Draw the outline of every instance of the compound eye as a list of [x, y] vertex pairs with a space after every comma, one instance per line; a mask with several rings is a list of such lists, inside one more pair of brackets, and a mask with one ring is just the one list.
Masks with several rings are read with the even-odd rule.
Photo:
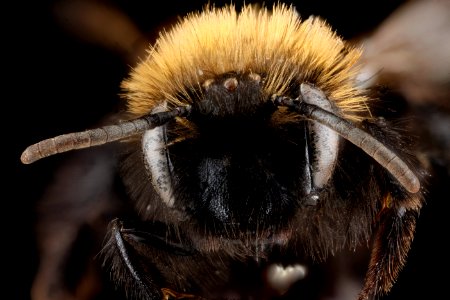
[[[307, 141], [306, 153], [310, 168], [311, 188], [312, 191], [323, 188], [329, 181], [334, 171], [338, 155], [339, 149], [340, 136], [333, 130], [315, 121], [309, 121], [307, 125]], [[306, 103], [315, 105], [330, 112], [337, 113], [337, 110], [327, 98], [323, 92], [306, 84], [302, 84], [300, 90], [302, 98]]]
[[[142, 140], [142, 148], [145, 164], [151, 178], [151, 182], [155, 190], [159, 195], [162, 201], [169, 207], [173, 206], [175, 199], [174, 199], [172, 179], [173, 166], [171, 162], [169, 152], [167, 146], [167, 129], [166, 124], [147, 131], [144, 134]], [[163, 111], [165, 110], [165, 104], [151, 111], [153, 113]]]

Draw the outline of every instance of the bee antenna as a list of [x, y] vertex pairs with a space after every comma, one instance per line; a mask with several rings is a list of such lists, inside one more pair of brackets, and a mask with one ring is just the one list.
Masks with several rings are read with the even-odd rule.
[[111, 125], [89, 130], [61, 135], [41, 141], [26, 148], [20, 157], [23, 164], [30, 164], [40, 159], [56, 154], [78, 149], [87, 148], [100, 145], [127, 138], [136, 135], [153, 128], [161, 126], [174, 119], [178, 116], [183, 117], [188, 115], [191, 110], [191, 105], [177, 107], [173, 110], [150, 114], [142, 117], [115, 125]]
[[[308, 119], [315, 121], [331, 129], [350, 142], [354, 144], [364, 151], [378, 162], [382, 166], [391, 173], [406, 190], [411, 193], [417, 193], [421, 186], [418, 178], [404, 161], [396, 154], [382, 143], [368, 133], [358, 127], [354, 124], [342, 118], [315, 105], [304, 102], [301, 97], [294, 99], [287, 97], [274, 95], [271, 99], [276, 106], [285, 106], [305, 117]], [[305, 84], [301, 84], [302, 96], [306, 96], [306, 93], [302, 93], [308, 89], [313, 89], [315, 88]]]

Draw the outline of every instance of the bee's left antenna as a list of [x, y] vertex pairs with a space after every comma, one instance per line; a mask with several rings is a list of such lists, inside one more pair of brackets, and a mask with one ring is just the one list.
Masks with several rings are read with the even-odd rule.
[[421, 184], [418, 178], [407, 164], [393, 151], [368, 133], [359, 128], [354, 124], [335, 114], [327, 111], [315, 105], [304, 102], [301, 97], [317, 97], [324, 97], [318, 89], [305, 83], [301, 83], [301, 96], [298, 100], [287, 97], [274, 95], [272, 100], [276, 105], [285, 106], [290, 108], [308, 119], [316, 121], [333, 130], [347, 140], [361, 149], [373, 158], [382, 166], [388, 170], [400, 183], [408, 192], [413, 193], [420, 192]]
[[78, 149], [87, 148], [100, 145], [119, 140], [142, 133], [147, 130], [163, 125], [178, 116], [182, 117], [188, 115], [191, 110], [191, 105], [177, 107], [170, 111], [160, 112], [151, 114], [115, 125], [111, 125], [89, 130], [61, 135], [41, 141], [26, 148], [20, 157], [23, 164], [30, 164], [40, 159], [56, 154]]

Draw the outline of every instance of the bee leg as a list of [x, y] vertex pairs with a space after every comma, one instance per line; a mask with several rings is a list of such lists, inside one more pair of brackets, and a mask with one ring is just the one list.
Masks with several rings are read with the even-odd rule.
[[166, 255], [173, 256], [184, 256], [193, 254], [195, 251], [185, 246], [185, 243], [179, 243], [164, 234], [165, 230], [158, 234], [158, 230], [162, 228], [154, 228], [154, 223], [148, 224], [127, 224], [124, 222], [117, 219], [110, 222], [109, 237], [103, 250], [104, 260], [104, 264], [111, 269], [113, 280], [123, 286], [127, 292], [132, 297], [149, 299], [152, 300], [171, 299], [172, 294], [167, 294], [164, 289], [159, 288], [166, 284], [164, 277], [160, 270], [159, 262], [154, 258]]
[[420, 196], [412, 196], [405, 201], [395, 203], [389, 194], [385, 203], [389, 203], [381, 211], [379, 215], [379, 225], [374, 238], [368, 271], [367, 270], [364, 286], [359, 296], [358, 300], [368, 299], [372, 295], [380, 295], [388, 293], [396, 280], [399, 273], [403, 267], [413, 239], [419, 210], [421, 205]]
[[128, 242], [123, 232], [124, 228], [122, 222], [117, 219], [110, 222], [108, 241], [102, 251], [104, 256], [104, 265], [110, 268], [113, 279], [113, 281], [124, 287], [127, 295], [137, 298], [141, 297], [146, 299], [157, 300], [163, 299], [163, 295], [159, 288], [158, 284], [153, 279], [153, 277], [145, 276], [145, 270], [137, 252]]

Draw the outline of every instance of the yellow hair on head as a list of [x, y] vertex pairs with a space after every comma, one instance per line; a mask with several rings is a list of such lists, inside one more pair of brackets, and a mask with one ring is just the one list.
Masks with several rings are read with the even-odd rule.
[[202, 93], [201, 85], [205, 81], [223, 73], [230, 72], [242, 73], [249, 72], [260, 74], [264, 79], [263, 92], [269, 97], [274, 94], [283, 95], [293, 83], [309, 82], [320, 88], [339, 107], [346, 118], [355, 121], [359, 120], [359, 113], [367, 110], [365, 103], [367, 99], [355, 85], [356, 64], [361, 54], [360, 50], [346, 45], [330, 28], [325, 22], [318, 18], [310, 18], [302, 22], [296, 10], [291, 6], [277, 4], [271, 11], [264, 7], [245, 6], [239, 14], [232, 4], [223, 8], [206, 8], [203, 12], [190, 14], [168, 32], [162, 32], [154, 47], [150, 49], [148, 57], [136, 67], [122, 84], [128, 104], [128, 111], [135, 116], [147, 114], [156, 106], [165, 101], [171, 106], [176, 106], [197, 101]]

